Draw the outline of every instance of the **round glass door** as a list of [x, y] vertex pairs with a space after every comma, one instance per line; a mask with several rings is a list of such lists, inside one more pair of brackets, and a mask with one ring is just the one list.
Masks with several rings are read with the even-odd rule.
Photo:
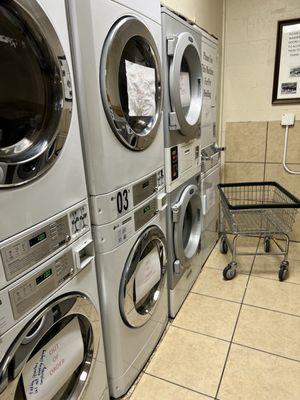
[[[72, 91], [69, 70], [61, 45], [53, 27], [36, 1], [25, 0], [11, 1], [3, 0], [0, 5], [0, 112], [0, 186], [5, 187], [25, 183], [37, 177], [51, 166], [56, 159], [66, 139], [71, 118], [72, 96]], [[39, 24], [42, 14], [43, 27]]]
[[201, 201], [199, 189], [196, 185], [188, 185], [183, 192], [178, 203], [175, 204], [172, 208], [172, 212], [179, 213], [179, 218], [176, 218], [177, 222], [174, 223], [174, 244], [176, 257], [183, 262], [187, 259], [191, 259], [196, 253], [199, 246], [201, 234]]
[[131, 327], [139, 327], [144, 325], [151, 318], [162, 295], [166, 276], [166, 244], [163, 232], [157, 226], [151, 226], [144, 231], [139, 238], [133, 248], [127, 260], [125, 268], [122, 277], [120, 288], [120, 311], [124, 322]]
[[147, 27], [135, 17], [125, 17], [116, 23], [107, 37], [102, 54], [100, 73], [100, 79], [102, 98], [107, 117], [111, 127], [118, 140], [127, 147], [132, 150], [140, 151], [146, 149], [154, 141], [160, 121], [162, 104], [161, 93], [161, 77], [159, 56], [155, 42]]
[[197, 130], [200, 134], [201, 111], [202, 109], [203, 87], [202, 78], [203, 80], [202, 69], [201, 56], [194, 38], [188, 33], [182, 33], [177, 37], [177, 41], [170, 65], [169, 78], [170, 96], [172, 112], [175, 113], [178, 124], [176, 127], [183, 135], [193, 137], [197, 134]]
[[71, 294], [51, 303], [46, 307], [21, 331], [0, 363], [0, 398], [15, 400], [29, 400], [35, 398], [37, 393], [39, 398], [45, 400], [73, 400], [81, 398], [93, 367], [93, 360], [96, 356], [100, 338], [100, 317], [93, 304], [81, 294]]

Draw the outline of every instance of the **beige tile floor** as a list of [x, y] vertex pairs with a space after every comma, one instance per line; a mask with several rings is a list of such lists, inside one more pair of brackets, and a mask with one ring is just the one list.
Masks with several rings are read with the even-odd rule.
[[[229, 260], [228, 256], [220, 255], [217, 247], [213, 250], [189, 295], [175, 319], [170, 322], [166, 332], [152, 357], [135, 384], [124, 399], [129, 400], [202, 400], [208, 399], [229, 400], [300, 400], [300, 244], [292, 243], [290, 250], [290, 277], [284, 282], [278, 282], [277, 275], [280, 258], [270, 256], [242, 257], [238, 260], [240, 272], [234, 280], [225, 282], [222, 278], [222, 270]], [[259, 240], [241, 243], [243, 250], [260, 248]]]

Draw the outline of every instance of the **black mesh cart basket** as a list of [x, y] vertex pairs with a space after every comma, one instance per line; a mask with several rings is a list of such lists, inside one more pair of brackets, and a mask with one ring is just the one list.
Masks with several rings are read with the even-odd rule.
[[[289, 234], [292, 230], [296, 215], [300, 206], [300, 200], [297, 198], [276, 182], [246, 182], [244, 183], [227, 183], [218, 185], [222, 207], [221, 230], [220, 249], [221, 253], [226, 254], [229, 248], [232, 254], [232, 261], [223, 269], [223, 276], [225, 280], [233, 279], [236, 274], [237, 266], [236, 257], [240, 255], [261, 255], [265, 254], [280, 255], [284, 257], [279, 267], [279, 280], [282, 281], [287, 278], [289, 265], [288, 259], [289, 245]], [[237, 241], [239, 236], [251, 236], [263, 238], [264, 242], [264, 253], [260, 252], [253, 253], [237, 252]], [[233, 234], [233, 239], [232, 245], [228, 239], [227, 234]], [[284, 246], [277, 241], [277, 237], [286, 241]], [[275, 247], [276, 251], [271, 252], [271, 243], [275, 243]]]

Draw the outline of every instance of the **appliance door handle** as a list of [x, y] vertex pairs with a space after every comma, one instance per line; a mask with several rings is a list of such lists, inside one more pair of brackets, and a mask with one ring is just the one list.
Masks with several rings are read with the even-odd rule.
[[202, 210], [204, 217], [207, 213], [207, 196], [208, 195], [204, 194], [202, 196]]

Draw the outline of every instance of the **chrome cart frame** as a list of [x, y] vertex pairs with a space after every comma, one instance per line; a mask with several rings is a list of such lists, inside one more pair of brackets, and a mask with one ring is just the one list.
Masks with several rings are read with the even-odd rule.
[[[224, 268], [223, 273], [224, 280], [229, 280], [235, 278], [237, 267], [237, 256], [264, 255], [268, 254], [283, 256], [278, 275], [280, 282], [287, 278], [289, 265], [288, 258], [290, 240], [288, 235], [292, 230], [296, 215], [300, 206], [300, 201], [283, 187], [275, 182], [247, 182], [243, 183], [235, 183], [219, 184], [218, 187], [220, 193], [222, 209], [221, 224], [221, 229], [220, 252], [225, 254], [230, 250], [232, 254], [231, 262]], [[237, 240], [241, 236], [264, 238], [264, 252], [237, 252]], [[278, 252], [271, 252], [271, 243], [275, 243]], [[232, 246], [228, 239], [227, 234], [233, 234], [233, 241]], [[278, 236], [286, 241], [283, 247], [278, 241]]]

